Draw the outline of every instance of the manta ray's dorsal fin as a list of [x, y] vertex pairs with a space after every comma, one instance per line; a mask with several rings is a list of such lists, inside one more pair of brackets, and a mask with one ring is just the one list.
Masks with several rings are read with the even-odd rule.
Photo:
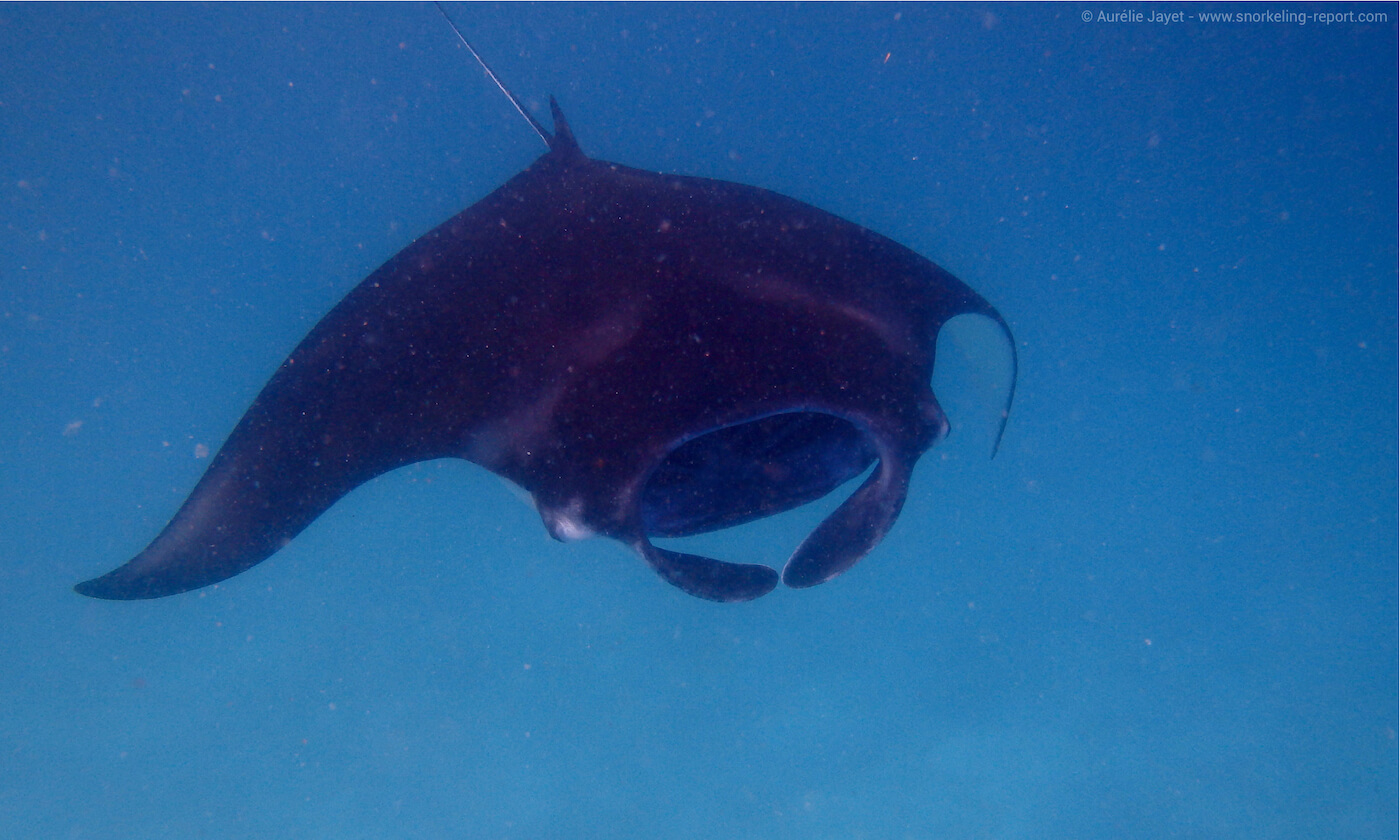
[[551, 113], [555, 128], [553, 136], [549, 142], [551, 153], [571, 159], [580, 159], [585, 157], [574, 136], [555, 98], [551, 94], [550, 99]]

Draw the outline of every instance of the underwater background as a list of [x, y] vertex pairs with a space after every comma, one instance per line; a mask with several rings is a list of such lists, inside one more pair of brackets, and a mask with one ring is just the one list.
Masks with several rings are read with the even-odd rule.
[[[587, 154], [647, 169], [720, 178], [776, 189], [874, 229], [932, 258], [985, 295], [1011, 322], [1022, 375], [1001, 454], [988, 459], [1005, 383], [1005, 351], [987, 325], [963, 318], [944, 334], [935, 385], [954, 431], [921, 461], [898, 526], [865, 561], [829, 584], [728, 606], [687, 597], [613, 541], [552, 542], [530, 504], [485, 470], [459, 460], [417, 464], [358, 489], [267, 562], [214, 588], [151, 602], [98, 602], [69, 589], [130, 559], [164, 526], [258, 390], [307, 330], [362, 278], [412, 240], [519, 172], [545, 149], [427, 3], [384, 5], [0, 5], [0, 836], [79, 838], [1381, 838], [1397, 836], [1397, 6], [1271, 5], [1300, 19], [1206, 23], [1200, 13], [1268, 12], [1249, 5], [449, 5], [461, 28], [547, 126], [547, 95], [556, 94]], [[698, 541], [723, 559], [780, 564], [847, 487], [817, 505]]]

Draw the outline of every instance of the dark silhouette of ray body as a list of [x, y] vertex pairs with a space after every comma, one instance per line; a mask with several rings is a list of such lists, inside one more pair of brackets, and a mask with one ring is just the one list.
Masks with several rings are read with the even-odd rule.
[[892, 240], [799, 201], [753, 186], [639, 170], [585, 157], [554, 100], [552, 135], [520, 109], [550, 146], [545, 155], [488, 196], [412, 243], [358, 285], [302, 341], [259, 394], [174, 518], [148, 547], [122, 567], [75, 587], [83, 595], [111, 599], [155, 599], [228, 579], [269, 557], [349, 491], [379, 474], [422, 460], [449, 457], [469, 459], [530, 491], [549, 532], [560, 540], [598, 534], [630, 545], [667, 580], [694, 596], [739, 602], [770, 592], [779, 576], [767, 566], [740, 565], [657, 548], [648, 538], [691, 535], [779, 513], [822, 496], [877, 464], [863, 484], [796, 549], [781, 576], [790, 587], [812, 586], [844, 572], [883, 538], [902, 508], [914, 463], [949, 427], [930, 387], [938, 331], [953, 316], [970, 313], [991, 317], [1012, 339], [1004, 319], [982, 297], [938, 266]]

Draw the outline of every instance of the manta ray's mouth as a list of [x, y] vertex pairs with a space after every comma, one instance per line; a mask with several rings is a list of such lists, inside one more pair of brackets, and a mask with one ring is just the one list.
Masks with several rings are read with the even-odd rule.
[[770, 415], [708, 431], [681, 444], [670, 452], [652, 474], [642, 491], [641, 514], [646, 533], [653, 537], [681, 537], [737, 525], [785, 511], [821, 497], [865, 471], [877, 458], [875, 445], [855, 423], [835, 415], [806, 410]]

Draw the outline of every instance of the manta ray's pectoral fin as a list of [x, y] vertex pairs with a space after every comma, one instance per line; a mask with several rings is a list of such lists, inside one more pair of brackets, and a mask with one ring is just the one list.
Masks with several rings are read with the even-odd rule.
[[691, 595], [716, 602], [739, 602], [753, 600], [766, 594], [774, 589], [779, 580], [777, 572], [767, 566], [729, 563], [702, 556], [670, 551], [656, 547], [643, 537], [632, 542], [633, 547], [663, 579]]
[[124, 565], [100, 577], [76, 585], [76, 592], [94, 598], [121, 600], [157, 598], [211, 585], [247, 570], [280, 549], [337, 500], [382, 469], [355, 470], [343, 463], [324, 463], [320, 469], [302, 463], [263, 440], [266, 450], [237, 435], [221, 454], [170, 523], [147, 548]]
[[[268, 383], [210, 464], [209, 468], [161, 534], [127, 564], [75, 587], [80, 594], [101, 599], [125, 600], [157, 598], [211, 585], [251, 568], [282, 548], [330, 506], [364, 482], [403, 465], [451, 453], [436, 429], [450, 425], [438, 415], [417, 408], [424, 401], [406, 398], [421, 387], [397, 373], [407, 365], [388, 365], [389, 371], [375, 371], [356, 350], [366, 344], [352, 328], [342, 328], [329, 316], [332, 338], [350, 346], [347, 352], [315, 332]], [[410, 409], [397, 411], [381, 394], [387, 391]], [[324, 348], [332, 361], [307, 361]], [[383, 342], [375, 345], [380, 359], [391, 358]]]

